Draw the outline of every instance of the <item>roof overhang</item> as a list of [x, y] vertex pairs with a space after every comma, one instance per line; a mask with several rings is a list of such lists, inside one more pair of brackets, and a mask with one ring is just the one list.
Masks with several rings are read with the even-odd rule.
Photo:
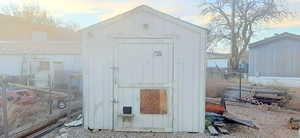
[[299, 40], [300, 43], [300, 35], [289, 33], [284, 33], [276, 35], [275, 36], [264, 39], [250, 44], [249, 45], [250, 50], [252, 48], [263, 46], [264, 44], [272, 42], [276, 40], [287, 39], [287, 38]]

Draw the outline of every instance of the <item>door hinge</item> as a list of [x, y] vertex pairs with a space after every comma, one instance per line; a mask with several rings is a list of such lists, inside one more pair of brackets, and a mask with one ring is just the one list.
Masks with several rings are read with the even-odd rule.
[[118, 100], [114, 98], [112, 101], [112, 103], [115, 103], [113, 104], [118, 103], [120, 102]]

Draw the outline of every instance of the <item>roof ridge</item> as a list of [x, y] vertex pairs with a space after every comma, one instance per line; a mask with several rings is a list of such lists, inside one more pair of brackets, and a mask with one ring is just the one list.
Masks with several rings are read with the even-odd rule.
[[115, 16], [105, 20], [92, 25], [81, 29], [78, 31], [80, 32], [84, 30], [86, 30], [95, 26], [101, 25], [107, 23], [112, 20], [122, 16], [125, 16], [135, 11], [144, 9], [150, 11], [150, 12], [152, 11], [156, 13], [166, 17], [167, 18], [171, 18], [172, 20], [176, 20], [185, 24], [189, 26], [196, 27], [200, 29], [208, 31], [207, 30], [207, 29], [203, 27], [190, 23], [181, 19], [180, 19], [168, 14], [155, 9], [147, 5], [143, 5], [145, 4], [138, 6], [128, 11]]
[[286, 37], [295, 37], [300, 39], [300, 35], [288, 32], [283, 32], [283, 33], [272, 35], [274, 36], [268, 37], [267, 38], [251, 43], [250, 45], [249, 43], [249, 48], [252, 48], [258, 46], [259, 44], [266, 43], [270, 41], [276, 40], [279, 39]]

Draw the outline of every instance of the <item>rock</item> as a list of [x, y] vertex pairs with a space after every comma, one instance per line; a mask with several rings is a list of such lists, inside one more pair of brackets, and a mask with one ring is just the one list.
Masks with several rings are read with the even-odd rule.
[[68, 132], [67, 131], [67, 129], [66, 128], [63, 128], [59, 129], [59, 132], [60, 134]]

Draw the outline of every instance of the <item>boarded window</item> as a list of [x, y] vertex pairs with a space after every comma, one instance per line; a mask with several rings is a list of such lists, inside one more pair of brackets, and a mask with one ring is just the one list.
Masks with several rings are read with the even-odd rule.
[[45, 61], [41, 61], [43, 62], [40, 62], [39, 71], [49, 71], [50, 67], [50, 66], [49, 62]]
[[140, 112], [143, 114], [166, 114], [167, 112], [167, 94], [165, 90], [155, 89], [142, 89], [140, 92]]

